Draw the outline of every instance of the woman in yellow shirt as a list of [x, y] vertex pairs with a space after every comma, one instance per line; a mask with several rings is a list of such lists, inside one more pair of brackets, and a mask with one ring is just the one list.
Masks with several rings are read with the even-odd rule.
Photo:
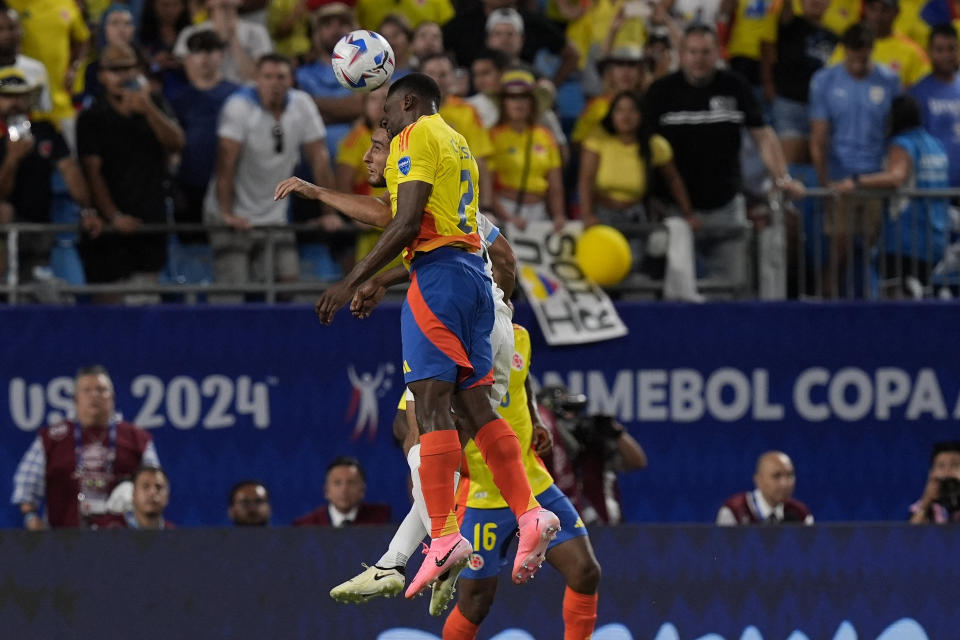
[[501, 105], [499, 123], [489, 133], [495, 150], [488, 160], [494, 179], [494, 210], [500, 220], [523, 229], [529, 222], [552, 220], [556, 229], [561, 228], [566, 221], [562, 180], [562, 163], [559, 148], [553, 134], [546, 128], [537, 124], [539, 114], [547, 107], [546, 96], [538, 92], [533, 74], [522, 70], [504, 72], [501, 82]]
[[585, 141], [582, 149], [578, 183], [581, 217], [585, 227], [600, 223], [615, 226], [624, 223], [640, 223], [649, 221], [644, 204], [654, 169], [659, 172], [684, 217], [696, 227], [687, 191], [673, 161], [672, 150], [668, 141], [660, 135], [650, 133], [643, 124], [641, 98], [633, 92], [622, 92], [613, 97], [610, 110], [595, 133]]

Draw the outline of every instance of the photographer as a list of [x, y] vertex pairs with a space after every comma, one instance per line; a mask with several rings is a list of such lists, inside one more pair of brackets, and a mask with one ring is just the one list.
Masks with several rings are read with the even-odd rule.
[[913, 524], [941, 524], [960, 521], [960, 441], [947, 441], [934, 444], [931, 459], [930, 469], [927, 483], [921, 498], [910, 507], [911, 516], [909, 521]]
[[614, 417], [603, 415], [583, 415], [587, 402], [586, 395], [571, 394], [562, 385], [552, 385], [543, 388], [537, 395], [540, 415], [546, 427], [551, 431], [555, 445], [544, 461], [556, 484], [573, 502], [587, 525], [598, 523], [614, 525], [623, 521], [617, 473], [644, 469], [647, 465], [647, 457], [641, 446]]
[[[28, 116], [43, 88], [32, 81], [20, 70], [13, 66], [0, 68], [0, 120], [3, 126], [3, 134], [0, 138], [0, 201], [9, 205], [0, 216], [0, 222], [50, 223], [53, 198], [51, 177], [55, 170], [60, 172], [74, 201], [82, 207], [89, 207], [89, 193], [83, 176], [70, 154], [65, 140], [49, 122], [30, 122]], [[19, 279], [22, 283], [33, 280], [35, 268], [47, 265], [54, 240], [53, 234], [21, 234], [18, 243]], [[95, 235], [100, 229], [97, 220], [84, 217], [84, 227]]]

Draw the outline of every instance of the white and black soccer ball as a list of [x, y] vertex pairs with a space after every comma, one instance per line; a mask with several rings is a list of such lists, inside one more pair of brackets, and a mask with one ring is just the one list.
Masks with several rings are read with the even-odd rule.
[[335, 76], [342, 86], [353, 91], [364, 92], [371, 91], [385, 84], [392, 75], [395, 67], [395, 56], [390, 44], [383, 36], [375, 32], [366, 30], [356, 30], [342, 37], [335, 46], [332, 55], [332, 64]]

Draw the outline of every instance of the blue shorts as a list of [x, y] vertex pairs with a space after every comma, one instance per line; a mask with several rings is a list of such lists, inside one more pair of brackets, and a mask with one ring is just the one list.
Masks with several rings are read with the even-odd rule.
[[773, 103], [772, 112], [774, 129], [780, 138], [806, 138], [810, 136], [809, 108], [807, 104], [786, 98], [776, 97]]
[[485, 273], [483, 259], [478, 255], [454, 248], [442, 247], [427, 253], [418, 255], [411, 265], [411, 283], [401, 311], [401, 324], [404, 379], [407, 384], [423, 379], [437, 379], [455, 383], [460, 389], [493, 384], [493, 356], [490, 336], [494, 325], [494, 305], [490, 281]]
[[[465, 510], [460, 529], [462, 533], [474, 546], [474, 552], [470, 557], [467, 567], [461, 575], [468, 579], [478, 579], [495, 576], [509, 563], [508, 552], [512, 542], [516, 539], [517, 525], [515, 517], [510, 508], [488, 509], [469, 508]], [[588, 535], [587, 530], [574, 506], [556, 485], [552, 485], [536, 497], [542, 507], [553, 511], [558, 517], [561, 524], [561, 530], [547, 549], [574, 538]]]

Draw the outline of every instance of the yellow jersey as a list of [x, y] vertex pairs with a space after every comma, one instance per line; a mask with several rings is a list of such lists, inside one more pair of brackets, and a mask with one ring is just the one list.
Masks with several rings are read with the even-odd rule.
[[[584, 143], [584, 148], [598, 154], [598, 166], [594, 184], [596, 192], [610, 199], [624, 203], [634, 203], [642, 199], [646, 193], [648, 186], [646, 182], [646, 168], [637, 142], [628, 144], [602, 130], [589, 137]], [[649, 141], [652, 167], [660, 167], [673, 159], [672, 149], [668, 141], [658, 134], [653, 134]]]
[[552, 133], [544, 127], [537, 125], [522, 132], [518, 132], [508, 125], [503, 124], [493, 128], [490, 132], [494, 150], [490, 160], [490, 167], [494, 174], [497, 186], [520, 191], [523, 178], [529, 138], [530, 157], [525, 188], [526, 193], [539, 195], [544, 194], [548, 187], [548, 175], [551, 170], [561, 167], [562, 162], [558, 146]]
[[450, 0], [359, 0], [356, 4], [356, 12], [359, 24], [363, 29], [378, 30], [382, 22], [389, 14], [399, 14], [406, 18], [412, 28], [416, 28], [421, 22], [430, 21], [442, 25], [451, 19], [455, 13]]
[[740, 57], [760, 61], [762, 42], [775, 43], [777, 39], [781, 0], [738, 0], [735, 16], [731, 26], [727, 50], [729, 58]]
[[485, 158], [493, 154], [493, 147], [488, 130], [484, 126], [479, 114], [474, 106], [457, 96], [448, 96], [444, 100], [438, 111], [441, 117], [456, 131], [465, 137], [472, 153], [475, 158]]
[[[529, 411], [525, 382], [530, 370], [531, 347], [529, 334], [524, 327], [514, 324], [515, 352], [512, 358], [508, 391], [500, 403], [499, 413], [510, 425], [518, 435], [522, 452], [522, 461], [534, 495], [539, 495], [553, 484], [552, 478], [532, 448], [533, 426]], [[493, 480], [492, 474], [472, 438], [464, 449], [464, 457], [467, 463], [467, 471], [458, 489], [458, 504], [462, 504], [465, 497], [467, 507], [485, 509], [504, 508], [508, 506]]]
[[[875, 41], [871, 59], [875, 63], [883, 64], [898, 74], [903, 87], [911, 86], [930, 73], [931, 69], [928, 57], [922, 48], [905, 36], [895, 33], [892, 35]], [[842, 62], [844, 57], [844, 47], [838, 43], [827, 65], [834, 65]]]
[[275, 36], [278, 30], [296, 10], [300, 0], [270, 0], [267, 11], [267, 25], [276, 53], [295, 59], [300, 55], [308, 53], [311, 47], [309, 27], [309, 16], [306, 15], [292, 24], [290, 32], [286, 36], [280, 37]]
[[7, 4], [19, 13], [22, 33], [21, 51], [24, 55], [37, 59], [45, 65], [50, 81], [50, 93], [53, 107], [51, 112], [37, 115], [42, 119], [47, 119], [57, 123], [61, 120], [71, 118], [75, 115], [70, 93], [64, 82], [70, 63], [71, 42], [86, 42], [90, 37], [90, 33], [74, 0], [9, 0]]
[[893, 26], [893, 31], [907, 37], [922, 49], [927, 46], [930, 32], [930, 27], [920, 15], [926, 4], [926, 0], [899, 0], [899, 12]]
[[571, 136], [574, 143], [581, 143], [596, 130], [609, 111], [613, 96], [601, 95], [594, 98], [586, 105], [575, 123]]
[[465, 138], [446, 123], [438, 113], [421, 117], [393, 138], [385, 170], [385, 176], [391, 201], [392, 212], [396, 217], [398, 186], [406, 182], [421, 181], [433, 186], [423, 213], [419, 232], [404, 251], [404, 261], [409, 265], [417, 252], [428, 252], [442, 246], [456, 246], [470, 250], [479, 250], [482, 245], [477, 229], [478, 191], [478, 167]]

